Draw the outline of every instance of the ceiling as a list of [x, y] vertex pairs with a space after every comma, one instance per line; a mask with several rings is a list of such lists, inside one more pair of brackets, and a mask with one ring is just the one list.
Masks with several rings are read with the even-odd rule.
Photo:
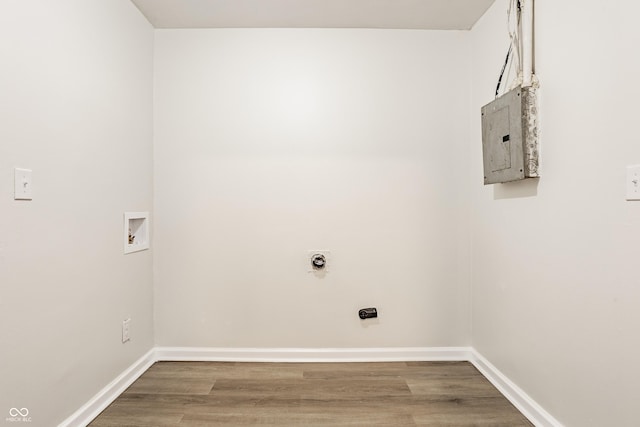
[[399, 29], [469, 30], [495, 0], [132, 0], [154, 27], [159, 28], [366, 28]]

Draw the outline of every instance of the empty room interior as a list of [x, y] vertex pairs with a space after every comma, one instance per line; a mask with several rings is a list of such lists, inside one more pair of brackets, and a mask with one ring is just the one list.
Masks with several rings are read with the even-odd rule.
[[0, 425], [86, 426], [155, 363], [251, 363], [254, 369], [272, 362], [311, 367], [315, 363], [372, 363], [368, 376], [389, 375], [389, 363], [404, 362], [411, 370], [427, 362], [463, 362], [487, 379], [533, 426], [638, 427], [640, 392], [640, 193], [639, 85], [640, 3], [636, 1], [430, 0], [0, 0]]

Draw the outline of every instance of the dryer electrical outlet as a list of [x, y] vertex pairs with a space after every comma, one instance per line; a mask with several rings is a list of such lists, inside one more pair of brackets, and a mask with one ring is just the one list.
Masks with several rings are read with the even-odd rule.
[[536, 89], [532, 87], [518, 87], [481, 108], [484, 175], [484, 185], [502, 183], [538, 177], [538, 149], [537, 106]]

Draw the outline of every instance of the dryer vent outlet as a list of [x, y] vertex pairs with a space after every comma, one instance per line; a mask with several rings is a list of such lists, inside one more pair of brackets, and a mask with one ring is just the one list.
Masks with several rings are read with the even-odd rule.
[[324, 277], [331, 269], [332, 259], [330, 250], [321, 250], [317, 249], [315, 250], [307, 250], [307, 259], [308, 273], [315, 273], [317, 277]]
[[311, 261], [312, 268], [316, 270], [321, 270], [325, 268], [327, 260], [326, 259], [325, 255], [321, 254], [322, 253], [317, 253], [312, 256]]

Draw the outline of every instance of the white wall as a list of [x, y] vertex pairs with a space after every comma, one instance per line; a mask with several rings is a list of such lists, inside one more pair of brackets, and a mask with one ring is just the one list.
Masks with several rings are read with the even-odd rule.
[[[593, 1], [537, 2], [537, 70], [542, 82], [542, 180], [482, 187], [479, 108], [490, 100], [506, 49], [505, 0], [499, 0], [470, 34], [453, 32], [332, 30], [162, 30], [155, 33], [155, 163], [152, 171], [152, 29], [128, 1], [62, 0], [56, 2], [0, 0], [0, 193], [0, 414], [12, 407], [29, 407], [34, 425], [50, 425], [66, 417], [153, 345], [151, 251], [122, 256], [122, 211], [152, 209], [152, 179], [155, 171], [155, 292], [157, 345], [235, 347], [316, 347], [473, 346], [567, 426], [635, 425], [640, 371], [636, 368], [640, 296], [635, 249], [640, 236], [639, 203], [624, 202], [624, 167], [640, 162], [635, 122], [640, 60], [632, 55], [640, 41], [633, 19], [640, 6], [627, 0], [613, 6]], [[34, 169], [35, 200], [13, 202], [13, 167]], [[331, 249], [330, 273], [321, 279], [307, 273], [307, 249]], [[380, 309], [379, 321], [360, 323], [355, 310], [372, 304]], [[133, 342], [120, 344], [120, 322], [130, 315], [133, 320]]]
[[[151, 251], [123, 256], [122, 227], [124, 210], [152, 210], [152, 80], [153, 30], [129, 0], [14, 0], [0, 0], [0, 409], [0, 420], [4, 421], [12, 407], [29, 408], [32, 426], [53, 426], [71, 414], [153, 345]], [[33, 169], [34, 201], [13, 201], [13, 167]], [[121, 320], [131, 315], [133, 340], [124, 346], [121, 342]]]
[[636, 18], [640, 13], [640, 3], [628, 0], [611, 4], [599, 1], [536, 2], [537, 71], [541, 81], [541, 109], [542, 177], [537, 185], [533, 182], [482, 187], [479, 108], [491, 100], [498, 74], [508, 46], [506, 35], [506, 1], [498, 1], [471, 33], [473, 58], [472, 133], [473, 209], [473, 346], [566, 426], [638, 426], [638, 411], [640, 372], [638, 368], [640, 311], [638, 243], [640, 239], [640, 203], [624, 201], [625, 165], [640, 164], [640, 140], [637, 132], [640, 64], [637, 52], [640, 36]]
[[[155, 306], [157, 344], [166, 346], [237, 347], [352, 347], [449, 346], [469, 344], [469, 260], [459, 242], [468, 243], [468, 230], [464, 222], [464, 169], [458, 167], [468, 132], [468, 32], [344, 30], [242, 30], [156, 30], [155, 71]], [[309, 248], [331, 250], [330, 271], [322, 280], [307, 272]], [[380, 315], [378, 321], [360, 322], [357, 309], [376, 305]]]

